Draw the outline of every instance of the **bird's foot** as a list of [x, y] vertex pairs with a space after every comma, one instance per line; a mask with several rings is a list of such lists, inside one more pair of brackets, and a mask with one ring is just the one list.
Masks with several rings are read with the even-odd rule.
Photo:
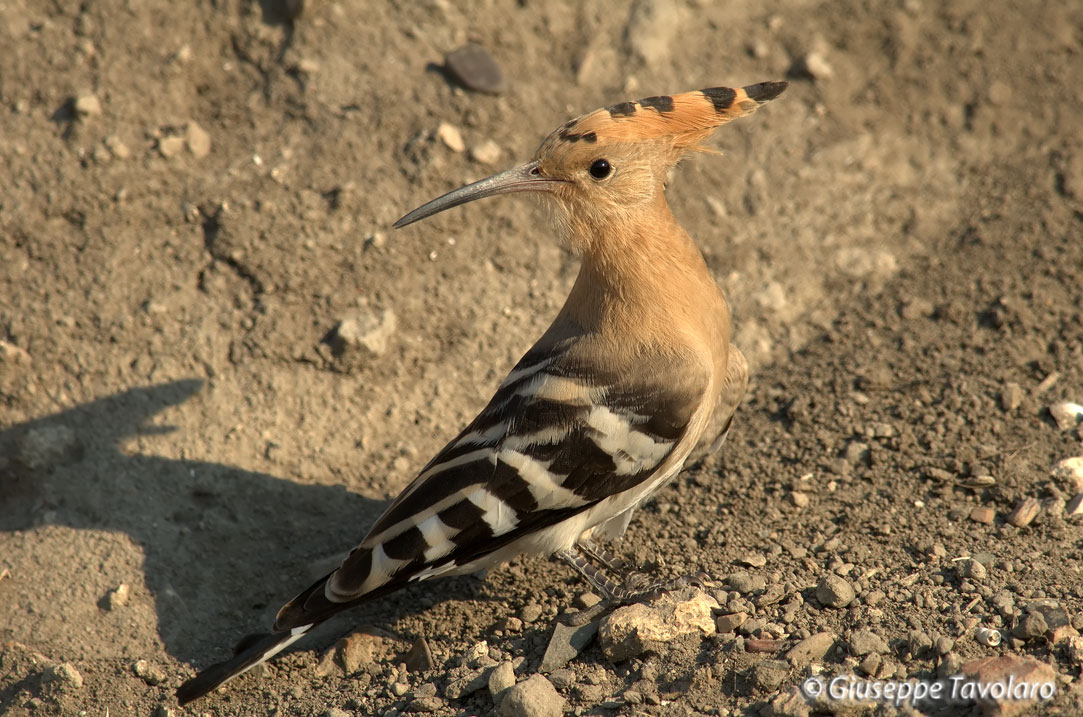
[[[564, 616], [563, 623], [573, 626], [583, 625], [618, 607], [656, 598], [664, 593], [691, 587], [704, 588], [711, 579], [706, 573], [701, 572], [669, 580], [652, 582], [648, 574], [637, 569], [625, 570], [625, 562], [592, 543], [579, 544], [583, 552], [574, 549], [558, 552], [557, 556], [576, 570], [602, 595], [602, 600], [593, 606]], [[592, 563], [591, 558], [612, 571], [624, 573], [619, 581], [615, 579]]]

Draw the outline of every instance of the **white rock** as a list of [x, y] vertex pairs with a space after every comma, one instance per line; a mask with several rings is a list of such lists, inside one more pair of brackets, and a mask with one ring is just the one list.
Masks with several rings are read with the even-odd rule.
[[1072, 495], [1083, 493], [1083, 456], [1077, 456], [1064, 459], [1055, 464], [1051, 472], [1052, 477], [1062, 482], [1065, 488], [1070, 491]]
[[1068, 430], [1072, 428], [1083, 419], [1083, 406], [1077, 403], [1066, 401], [1062, 401], [1049, 406], [1048, 410], [1061, 430]]
[[599, 643], [610, 662], [620, 662], [650, 651], [656, 651], [672, 640], [691, 634], [699, 634], [706, 637], [716, 634], [716, 626], [712, 611], [719, 608], [718, 602], [701, 590], [695, 590], [689, 597], [687, 593], [666, 593], [649, 603], [640, 603], [620, 608], [603, 620], [599, 628]]
[[211, 137], [197, 122], [191, 121], [187, 123], [185, 140], [188, 148], [191, 153], [198, 158], [206, 157], [211, 152]]
[[335, 352], [339, 354], [358, 349], [373, 356], [380, 356], [386, 352], [391, 337], [396, 330], [397, 322], [394, 312], [390, 309], [385, 309], [381, 316], [366, 314], [342, 320], [336, 328], [332, 343]]
[[499, 161], [502, 155], [502, 149], [492, 140], [487, 140], [471, 148], [470, 153], [471, 158], [480, 163], [486, 165], [493, 165]]
[[455, 126], [446, 122], [441, 122], [436, 130], [435, 135], [447, 148], [457, 153], [462, 153], [465, 149], [465, 144], [460, 130]]
[[99, 99], [95, 95], [87, 93], [79, 96], [75, 98], [73, 105], [76, 112], [80, 117], [87, 117], [100, 115], [102, 112], [102, 107]]

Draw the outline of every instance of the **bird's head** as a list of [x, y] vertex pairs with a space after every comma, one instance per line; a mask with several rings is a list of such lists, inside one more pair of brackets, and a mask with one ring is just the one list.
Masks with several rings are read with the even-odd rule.
[[755, 111], [760, 105], [778, 96], [787, 86], [786, 82], [765, 82], [739, 89], [715, 88], [626, 102], [599, 109], [565, 123], [542, 142], [532, 161], [445, 194], [405, 215], [393, 226], [402, 227], [452, 207], [488, 196], [516, 192], [538, 192], [550, 202], [571, 240], [572, 248], [582, 252], [599, 227], [631, 218], [661, 195], [668, 171], [689, 151], [712, 151], [701, 143], [722, 124]]

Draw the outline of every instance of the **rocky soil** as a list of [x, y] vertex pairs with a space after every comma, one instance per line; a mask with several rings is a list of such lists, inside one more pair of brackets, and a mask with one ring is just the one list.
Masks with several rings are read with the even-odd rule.
[[[727, 2], [636, 0], [629, 4], [515, 2], [382, 4], [326, 0], [105, 0], [83, 3], [0, 2], [0, 651], [0, 714], [106, 715], [689, 714], [893, 713], [885, 703], [808, 700], [799, 690], [809, 677], [895, 680], [1007, 675], [1054, 683], [1056, 695], [1031, 709], [1057, 715], [1083, 712], [1083, 517], [1080, 465], [1083, 430], [1071, 405], [1083, 403], [1083, 11], [1075, 2]], [[390, 226], [402, 213], [442, 192], [527, 159], [548, 132], [573, 115], [629, 98], [787, 77], [791, 88], [754, 117], [726, 127], [713, 141], [725, 155], [693, 157], [676, 171], [668, 193], [676, 214], [697, 241], [734, 307], [736, 339], [754, 367], [750, 391], [725, 451], [690, 469], [639, 514], [616, 551], [665, 578], [702, 570], [714, 578], [703, 593], [679, 594], [691, 616], [669, 641], [628, 636], [615, 622], [565, 630], [557, 617], [598, 600], [564, 565], [524, 558], [489, 574], [423, 584], [334, 620], [271, 664], [184, 709], [172, 691], [196, 670], [226, 657], [239, 637], [265, 628], [281, 604], [335, 564], [425, 461], [467, 422], [558, 309], [577, 271], [533, 203], [512, 198], [479, 202], [399, 232]], [[482, 46], [503, 74], [456, 76], [444, 58], [469, 42]], [[903, 704], [907, 713], [1009, 712], [1017, 704]]]

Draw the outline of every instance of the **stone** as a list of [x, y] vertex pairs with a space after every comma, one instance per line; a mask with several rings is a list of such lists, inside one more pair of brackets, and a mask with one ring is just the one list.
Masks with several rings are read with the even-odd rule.
[[541, 617], [542, 613], [542, 608], [535, 603], [530, 603], [525, 605], [520, 612], [520, 617], [524, 623], [532, 623]]
[[189, 151], [197, 158], [203, 158], [209, 155], [211, 148], [211, 137], [197, 122], [191, 121], [186, 124], [185, 142]]
[[449, 149], [457, 153], [461, 153], [465, 151], [465, 143], [459, 129], [455, 126], [447, 122], [441, 122], [438, 126], [435, 132], [435, 136]]
[[542, 673], [549, 673], [561, 668], [573, 659], [595, 639], [599, 629], [599, 620], [594, 620], [583, 625], [577, 626], [568, 625], [562, 622], [556, 622], [551, 638], [538, 669]]
[[1051, 473], [1052, 477], [1060, 482], [1069, 494], [1074, 495], [1083, 493], [1083, 456], [1079, 456], [1062, 459], [1053, 466]]
[[1021, 405], [1025, 397], [1025, 392], [1018, 383], [1010, 382], [1005, 383], [1000, 392], [999, 399], [1002, 410], [1006, 412], [1013, 412]]
[[1060, 430], [1065, 431], [1075, 427], [1083, 418], [1083, 406], [1077, 403], [1066, 401], [1062, 401], [1049, 406], [1048, 409], [1055, 422]]
[[59, 685], [63, 689], [78, 689], [82, 688], [84, 684], [84, 680], [80, 672], [70, 663], [67, 662], [48, 666], [42, 674], [42, 681], [46, 683]]
[[766, 588], [766, 579], [758, 575], [752, 575], [746, 572], [740, 572], [729, 575], [724, 582], [734, 590], [744, 595]]
[[423, 672], [434, 669], [435, 665], [433, 657], [429, 646], [425, 638], [421, 637], [415, 641], [403, 659], [408, 671], [414, 673]]
[[163, 669], [156, 665], [151, 663], [144, 659], [139, 659], [133, 665], [133, 671], [135, 675], [139, 677], [148, 685], [153, 686], [160, 684], [166, 681], [167, 677]]
[[870, 630], [864, 629], [854, 631], [849, 640], [850, 651], [855, 655], [860, 656], [876, 653], [882, 654], [887, 653], [889, 649], [885, 641], [878, 635]]
[[615, 611], [603, 620], [599, 628], [599, 643], [606, 657], [614, 664], [651, 651], [661, 651], [668, 642], [686, 635], [712, 636], [717, 632], [711, 609], [718, 609], [718, 602], [701, 590], [665, 593], [656, 600], [623, 607]]
[[1064, 515], [1067, 517], [1072, 517], [1078, 515], [1083, 514], [1083, 492], [1074, 496], [1069, 500], [1064, 509]]
[[441, 711], [445, 706], [445, 702], [438, 697], [431, 696], [416, 697], [408, 702], [404, 711], [411, 713], [431, 713]]
[[823, 577], [819, 582], [816, 589], [817, 600], [824, 606], [838, 608], [843, 608], [850, 604], [855, 598], [855, 593], [850, 583], [841, 577], [833, 574], [829, 574]]
[[499, 161], [502, 155], [502, 150], [496, 142], [490, 139], [484, 141], [470, 148], [470, 157], [479, 163], [485, 165], [494, 165]]
[[1037, 499], [1028, 496], [1021, 499], [1007, 517], [1007, 522], [1017, 527], [1024, 527], [1030, 524], [1037, 516], [1041, 508], [1041, 506]]
[[1029, 640], [1038, 638], [1044, 636], [1049, 630], [1048, 626], [1043, 613], [1036, 611], [1027, 614], [1018, 622], [1012, 630], [1014, 636], [1024, 640]]
[[980, 506], [973, 508], [969, 515], [970, 520], [983, 524], [992, 524], [995, 517], [995, 511], [993, 508], [984, 506]]
[[837, 637], [833, 632], [821, 632], [812, 635], [800, 641], [786, 653], [786, 657], [796, 668], [803, 669], [813, 662], [823, 659], [835, 644]]
[[510, 688], [505, 692], [498, 709], [498, 714], [502, 717], [559, 717], [564, 714], [565, 700], [544, 676], [537, 674]]
[[[1057, 690], [1056, 674], [1050, 665], [1028, 657], [1007, 654], [974, 660], [963, 665], [960, 672], [969, 679], [956, 685], [957, 695], [968, 701], [972, 699], [978, 703], [984, 715], [996, 715], [1000, 717], [1012, 717], [1029, 711], [1036, 700], [1026, 698], [1026, 694], [1004, 694], [995, 697], [987, 687], [1000, 683], [1024, 689], [1031, 688], [1038, 689], [1048, 685], [1046, 694], [1055, 694]], [[978, 687], [986, 687], [986, 695], [982, 697]]]
[[391, 338], [397, 327], [396, 317], [392, 309], [385, 309], [379, 317], [371, 312], [341, 320], [327, 340], [334, 354], [338, 358], [378, 357], [386, 353]]
[[495, 667], [490, 671], [488, 679], [488, 689], [495, 702], [499, 702], [505, 691], [509, 689], [515, 685], [516, 678], [513, 666], [511, 661], [505, 661]]
[[956, 568], [958, 576], [962, 579], [970, 579], [978, 581], [984, 581], [987, 577], [987, 568], [977, 560], [969, 559], [958, 561]]
[[465, 88], [491, 94], [499, 94], [506, 90], [506, 84], [502, 70], [490, 53], [482, 46], [471, 42], [452, 51], [446, 55], [444, 67], [449, 76]]
[[784, 690], [759, 711], [760, 717], [809, 717], [812, 713], [812, 706], [808, 698], [804, 695], [799, 687], [795, 686]]
[[767, 560], [763, 554], [759, 553], [752, 553], [741, 557], [737, 561], [749, 567], [758, 568], [766, 566]]
[[790, 665], [787, 661], [767, 659], [760, 662], [753, 666], [750, 676], [751, 682], [761, 690], [770, 691], [776, 689], [790, 676]]
[[85, 93], [74, 98], [72, 106], [76, 113], [81, 118], [85, 118], [102, 115], [102, 107], [99, 99], [93, 94]]
[[747, 613], [741, 612], [729, 614], [719, 616], [716, 620], [716, 631], [721, 634], [733, 633], [746, 621], [748, 617]]
[[186, 141], [184, 137], [175, 135], [170, 135], [159, 139], [157, 145], [158, 150], [161, 155], [166, 158], [172, 158], [178, 155], [185, 148]]
[[105, 608], [110, 611], [122, 608], [126, 605], [129, 599], [130, 590], [127, 584], [121, 584], [107, 593], [105, 597], [104, 604]]
[[807, 77], [814, 80], [830, 79], [834, 73], [833, 68], [822, 53], [817, 51], [812, 51], [799, 58], [793, 65], [790, 72], [795, 75]]

